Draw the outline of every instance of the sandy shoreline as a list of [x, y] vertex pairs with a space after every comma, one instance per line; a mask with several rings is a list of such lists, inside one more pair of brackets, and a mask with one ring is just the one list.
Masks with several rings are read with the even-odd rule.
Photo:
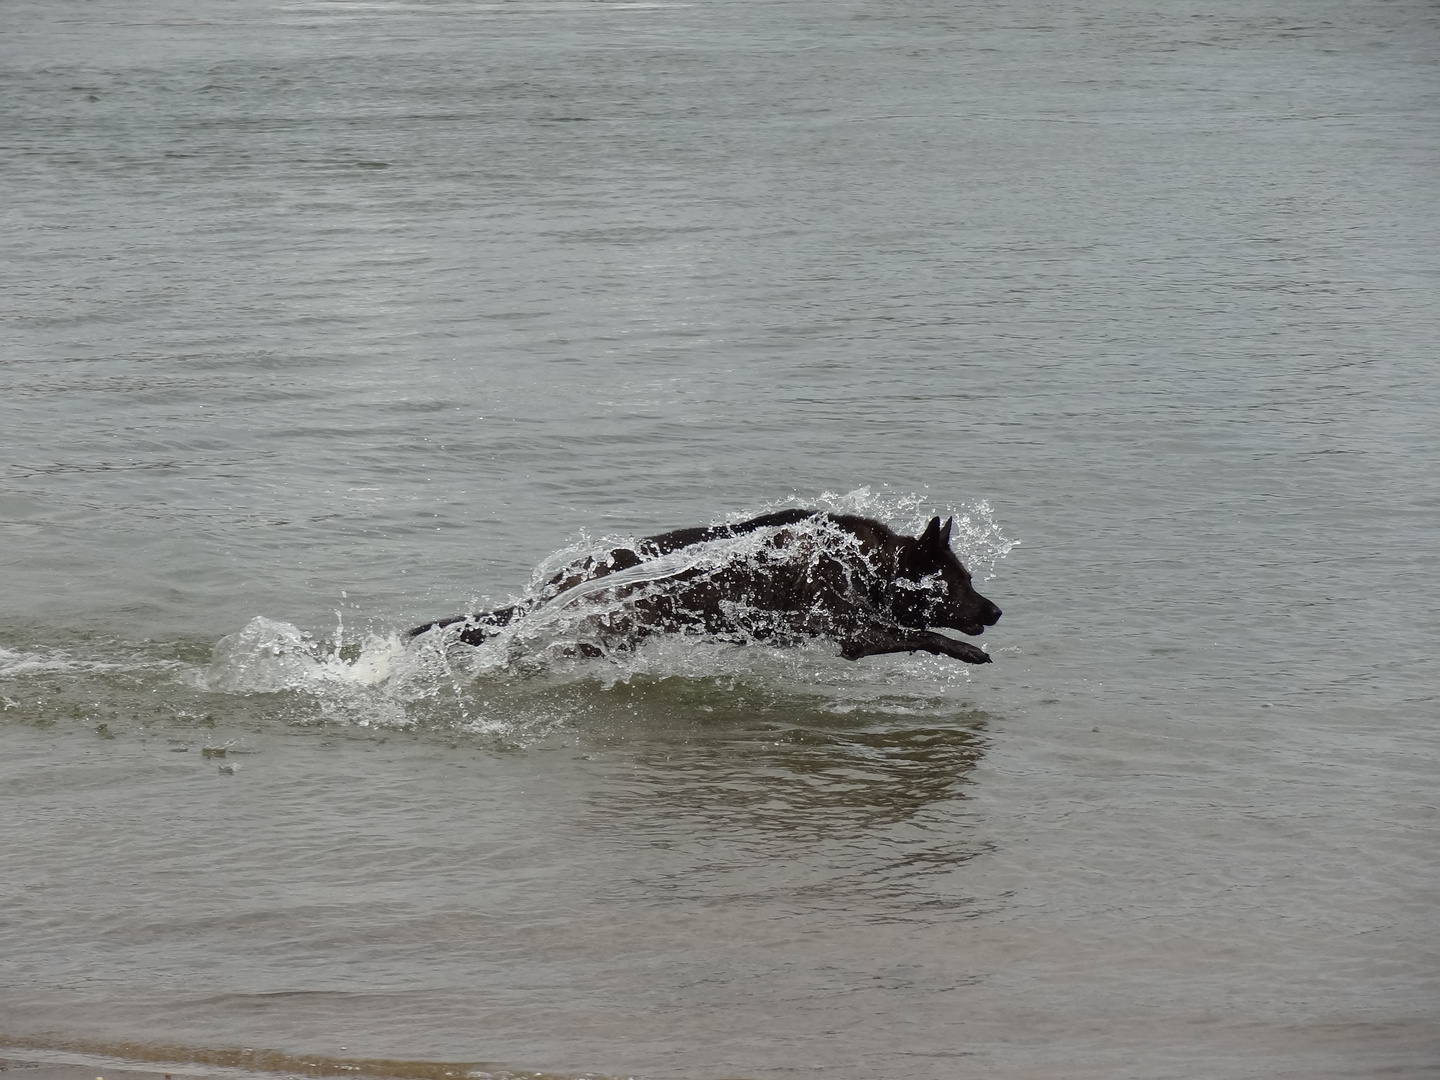
[[[134, 1068], [107, 1068], [101, 1073], [87, 1066], [72, 1064], [54, 1064], [16, 1061], [6, 1063], [3, 1072], [8, 1080], [164, 1080], [168, 1077], [178, 1080], [173, 1073], [167, 1073], [162, 1070], [151, 1071]], [[186, 1080], [208, 1080], [209, 1074], [186, 1072]]]
[[[0, 1040], [0, 1080], [301, 1080], [305, 1078], [342, 1077], [352, 1080], [582, 1080], [574, 1074], [558, 1075], [477, 1063], [353, 1058], [341, 1059], [315, 1055], [296, 1056], [268, 1050], [206, 1049], [128, 1043], [75, 1046], [26, 1046], [16, 1041]], [[606, 1080], [593, 1074], [583, 1074], [583, 1080]]]
[[34, 1060], [24, 1052], [0, 1058], [0, 1076], [7, 1080], [216, 1080], [229, 1070], [208, 1071], [203, 1068], [186, 1068], [179, 1072], [172, 1068], [158, 1067], [148, 1068], [138, 1063], [130, 1063], [119, 1067], [75, 1061], [63, 1062]]

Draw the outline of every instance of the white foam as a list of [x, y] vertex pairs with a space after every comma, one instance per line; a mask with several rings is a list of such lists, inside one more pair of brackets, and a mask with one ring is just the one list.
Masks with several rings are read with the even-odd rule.
[[43, 652], [17, 652], [0, 648], [0, 678], [47, 674], [92, 672], [115, 669], [121, 666], [115, 663], [74, 658], [60, 649]]

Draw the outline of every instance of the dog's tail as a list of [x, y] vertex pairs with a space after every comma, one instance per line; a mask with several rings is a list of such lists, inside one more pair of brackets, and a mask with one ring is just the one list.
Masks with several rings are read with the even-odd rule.
[[458, 636], [460, 641], [473, 646], [479, 645], [497, 629], [507, 625], [519, 614], [519, 605], [514, 605], [493, 611], [453, 617], [426, 623], [407, 630], [404, 636], [409, 640], [432, 630], [465, 623]]

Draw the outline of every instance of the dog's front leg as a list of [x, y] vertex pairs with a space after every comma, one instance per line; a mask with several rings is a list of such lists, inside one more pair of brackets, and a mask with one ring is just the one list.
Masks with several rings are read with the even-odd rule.
[[855, 636], [842, 641], [842, 654], [846, 659], [855, 660], [865, 656], [903, 652], [922, 651], [951, 657], [972, 664], [991, 663], [991, 657], [980, 648], [970, 643], [930, 631], [877, 627], [868, 629]]

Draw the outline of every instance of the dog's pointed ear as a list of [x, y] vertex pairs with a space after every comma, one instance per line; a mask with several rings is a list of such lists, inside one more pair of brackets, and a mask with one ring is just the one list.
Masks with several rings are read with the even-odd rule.
[[921, 535], [918, 539], [918, 545], [923, 550], [936, 550], [940, 541], [941, 522], [938, 516], [932, 518]]
[[950, 541], [954, 520], [952, 516], [946, 520], [939, 534], [938, 546], [942, 549], [947, 549], [950, 545]]

